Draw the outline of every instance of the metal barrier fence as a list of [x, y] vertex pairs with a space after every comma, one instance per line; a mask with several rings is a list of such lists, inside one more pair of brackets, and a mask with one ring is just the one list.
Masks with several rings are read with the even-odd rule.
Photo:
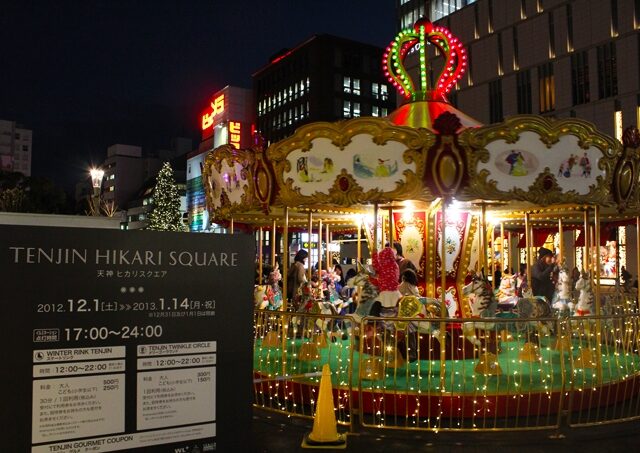
[[338, 423], [351, 426], [413, 430], [506, 430], [553, 429], [565, 424], [573, 427], [640, 419], [640, 317], [638, 313], [566, 318], [521, 319], [511, 314], [489, 320], [472, 319], [364, 318], [357, 322], [349, 316], [316, 315], [257, 310], [255, 314], [254, 359], [254, 402], [256, 406], [297, 416], [312, 417], [323, 363], [330, 363]]

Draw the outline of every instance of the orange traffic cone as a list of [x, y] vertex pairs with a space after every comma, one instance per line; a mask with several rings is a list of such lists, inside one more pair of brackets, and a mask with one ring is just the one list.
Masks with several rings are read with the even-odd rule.
[[321, 448], [346, 449], [346, 436], [338, 433], [334, 409], [334, 405], [331, 380], [331, 373], [329, 364], [325, 364], [323, 367], [313, 427], [311, 433], [305, 435], [302, 444], [302, 448]]

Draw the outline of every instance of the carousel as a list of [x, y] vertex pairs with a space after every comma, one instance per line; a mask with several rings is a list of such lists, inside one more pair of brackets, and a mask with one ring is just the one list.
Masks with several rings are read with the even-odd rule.
[[[254, 405], [301, 416], [312, 416], [322, 365], [330, 364], [337, 422], [347, 425], [404, 429], [453, 430], [554, 428], [565, 422], [575, 427], [640, 417], [637, 294], [626, 268], [637, 269], [640, 261], [640, 135], [635, 127], [625, 130], [622, 143], [596, 130], [592, 124], [574, 118], [556, 119], [533, 115], [510, 117], [501, 123], [483, 126], [448, 103], [447, 96], [464, 73], [468, 58], [460, 41], [445, 28], [420, 19], [412, 29], [401, 31], [384, 52], [383, 71], [406, 102], [386, 118], [361, 117], [334, 123], [319, 122], [302, 126], [290, 137], [265, 148], [258, 140], [251, 150], [224, 145], [207, 155], [203, 174], [210, 213], [215, 222], [256, 235], [258, 272], [254, 312]], [[444, 65], [432, 87], [428, 82], [428, 46], [434, 46]], [[292, 242], [294, 236], [311, 257], [294, 264]], [[333, 265], [355, 264], [356, 275], [346, 281]], [[338, 244], [354, 246], [349, 254]], [[409, 261], [415, 280], [405, 271]], [[412, 59], [417, 69], [406, 69]]]

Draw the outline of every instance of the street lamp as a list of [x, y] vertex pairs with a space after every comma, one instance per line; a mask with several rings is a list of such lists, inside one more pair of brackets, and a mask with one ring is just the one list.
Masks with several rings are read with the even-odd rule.
[[104, 174], [104, 170], [97, 168], [91, 168], [89, 172], [91, 177], [93, 192], [91, 201], [93, 209], [93, 215], [100, 215], [100, 200], [102, 181]]

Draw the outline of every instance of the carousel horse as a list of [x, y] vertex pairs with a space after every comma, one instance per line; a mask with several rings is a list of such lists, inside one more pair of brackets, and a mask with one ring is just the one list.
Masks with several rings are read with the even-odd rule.
[[[578, 303], [575, 307], [575, 316], [587, 316], [596, 314], [596, 309], [595, 305], [596, 299], [591, 278], [589, 272], [582, 272], [580, 278], [577, 280], [575, 288], [579, 291]], [[613, 309], [607, 297], [601, 294], [600, 300], [601, 314], [606, 315], [612, 314]]]
[[[491, 284], [484, 278], [476, 275], [469, 284], [463, 287], [463, 294], [469, 296], [469, 304], [473, 318], [496, 318], [497, 309], [498, 305], [491, 288]], [[540, 322], [534, 320], [537, 318], [547, 318], [551, 317], [551, 309], [549, 305], [544, 299], [535, 298], [518, 298], [514, 311], [518, 318], [535, 319], [528, 324], [547, 335], [552, 329], [554, 325], [549, 321]], [[475, 332], [479, 330], [489, 331], [495, 329], [496, 322], [483, 321], [481, 322], [473, 322], [463, 323], [462, 327], [465, 338], [475, 345], [479, 347], [481, 343]], [[523, 323], [515, 323], [518, 329], [523, 330], [528, 327]]]
[[354, 289], [353, 300], [357, 300], [357, 307], [354, 313], [349, 316], [356, 322], [360, 322], [363, 317], [368, 316], [380, 316], [382, 305], [377, 299], [379, 295], [378, 288], [371, 282], [371, 278], [375, 274], [360, 263], [357, 264], [358, 273], [346, 283], [346, 287]]
[[[471, 282], [463, 287], [462, 294], [468, 297], [472, 318], [495, 318], [497, 310], [497, 302], [493, 294], [490, 282], [485, 278], [476, 274], [473, 277]], [[480, 330], [489, 331], [495, 329], [495, 322], [481, 321], [483, 322], [466, 322], [462, 324], [462, 329], [464, 337], [469, 341], [476, 346], [481, 346], [481, 342], [476, 333], [476, 330]]]
[[572, 297], [572, 286], [573, 286], [571, 274], [567, 268], [561, 266], [559, 273], [552, 305], [553, 309], [557, 310], [560, 316], [569, 316], [573, 314], [574, 309], [574, 305]]

